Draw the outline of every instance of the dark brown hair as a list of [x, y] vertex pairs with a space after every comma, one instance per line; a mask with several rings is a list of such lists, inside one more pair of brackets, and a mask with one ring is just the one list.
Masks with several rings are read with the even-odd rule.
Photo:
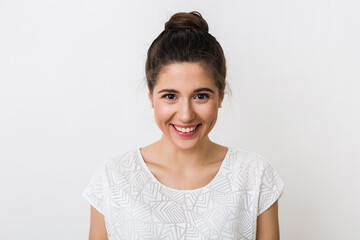
[[216, 38], [210, 34], [207, 22], [203, 19], [201, 13], [194, 11], [189, 13], [181, 12], [174, 14], [169, 21], [165, 23], [165, 29], [153, 42], [148, 50], [145, 67], [147, 82], [150, 92], [152, 93], [159, 74], [167, 65], [174, 63], [188, 62], [193, 63], [199, 63], [213, 78], [219, 91], [220, 96], [224, 93], [226, 74], [226, 60], [222, 49]]

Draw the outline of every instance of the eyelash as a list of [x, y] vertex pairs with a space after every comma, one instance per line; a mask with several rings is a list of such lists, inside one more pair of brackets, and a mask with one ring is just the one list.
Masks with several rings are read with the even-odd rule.
[[[165, 94], [160, 97], [166, 99], [170, 100], [173, 100], [175, 98], [175, 94]], [[209, 94], [205, 93], [199, 93], [194, 96], [197, 97], [200, 95], [204, 97], [205, 98], [198, 99], [201, 100], [207, 99], [211, 96]], [[171, 98], [168, 97], [172, 96], [171, 97]]]
[[199, 97], [197, 96], [202, 95], [204, 97], [206, 98], [204, 98], [199, 100], [207, 99], [211, 96], [210, 95], [206, 93], [200, 93], [195, 96]]
[[169, 100], [173, 100], [173, 98], [169, 98], [169, 96], [175, 97], [175, 95], [173, 94], [164, 94], [164, 96], [163, 94], [161, 98], [164, 98]]

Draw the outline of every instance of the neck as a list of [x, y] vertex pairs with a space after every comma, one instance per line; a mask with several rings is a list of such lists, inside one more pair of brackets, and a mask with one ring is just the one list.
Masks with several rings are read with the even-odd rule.
[[193, 169], [202, 165], [206, 163], [208, 158], [211, 156], [211, 150], [215, 149], [217, 144], [213, 143], [208, 137], [201, 142], [200, 144], [193, 148], [189, 149], [180, 149], [172, 143], [163, 135], [161, 139], [157, 143], [158, 150], [159, 150], [166, 161], [171, 168], [175, 168], [179, 170]]

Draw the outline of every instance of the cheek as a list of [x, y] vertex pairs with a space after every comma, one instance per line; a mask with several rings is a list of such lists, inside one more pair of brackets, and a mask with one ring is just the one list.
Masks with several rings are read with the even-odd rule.
[[204, 106], [200, 108], [197, 112], [198, 112], [199, 117], [206, 121], [213, 121], [217, 119], [218, 109], [216, 104], [212, 104], [210, 105]]
[[167, 105], [165, 104], [159, 103], [155, 105], [154, 111], [155, 119], [158, 124], [164, 124], [164, 122], [169, 121], [171, 117], [173, 113], [172, 114], [173, 109]]

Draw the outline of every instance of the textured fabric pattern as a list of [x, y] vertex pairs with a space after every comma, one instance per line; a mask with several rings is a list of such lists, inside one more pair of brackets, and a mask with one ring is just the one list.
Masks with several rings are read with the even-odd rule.
[[101, 163], [97, 171], [82, 195], [100, 212], [104, 215], [109, 240], [128, 239], [237, 239], [252, 240], [256, 238], [256, 217], [270, 207], [282, 194], [284, 187], [283, 182], [268, 160], [258, 154], [242, 150], [233, 150], [229, 148], [218, 172], [211, 182], [205, 186], [194, 190], [179, 190], [168, 187], [159, 182], [151, 172], [143, 160], [139, 149], [132, 150], [120, 156]]

